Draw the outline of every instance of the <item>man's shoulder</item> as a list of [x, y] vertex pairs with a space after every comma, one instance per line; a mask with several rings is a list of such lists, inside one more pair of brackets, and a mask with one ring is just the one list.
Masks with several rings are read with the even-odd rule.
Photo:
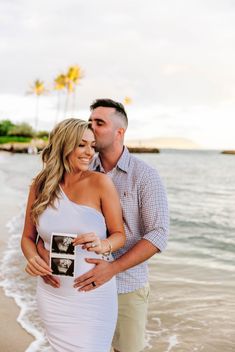
[[128, 177], [131, 181], [131, 183], [136, 185], [141, 188], [146, 186], [147, 184], [152, 183], [158, 183], [160, 178], [159, 174], [155, 167], [152, 166], [147, 163], [143, 160], [136, 156], [132, 154], [130, 154], [128, 172], [127, 170]]
[[131, 172], [136, 173], [134, 174], [139, 175], [148, 174], [157, 173], [157, 170], [146, 162], [138, 157], [132, 154], [130, 154], [130, 164], [129, 164]]

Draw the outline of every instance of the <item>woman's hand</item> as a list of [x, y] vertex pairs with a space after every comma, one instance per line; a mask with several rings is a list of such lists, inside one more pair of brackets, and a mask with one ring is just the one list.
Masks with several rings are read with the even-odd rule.
[[97, 234], [93, 233], [88, 233], [81, 235], [77, 236], [73, 241], [73, 246], [82, 245], [82, 249], [87, 249], [88, 251], [92, 251], [98, 254], [104, 253], [103, 252], [103, 250], [102, 241]]
[[26, 267], [25, 270], [29, 275], [34, 276], [40, 276], [51, 275], [52, 271], [48, 265], [39, 255], [35, 255], [29, 259]]

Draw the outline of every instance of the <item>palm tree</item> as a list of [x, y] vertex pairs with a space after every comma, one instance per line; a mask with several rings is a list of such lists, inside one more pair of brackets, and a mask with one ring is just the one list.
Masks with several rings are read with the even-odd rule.
[[74, 66], [70, 66], [66, 75], [66, 79], [67, 97], [66, 101], [65, 112], [66, 112], [68, 108], [69, 98], [70, 94], [73, 93], [73, 105], [72, 109], [73, 111], [75, 110], [76, 100], [76, 86], [84, 76], [84, 75], [80, 66], [76, 65]]
[[124, 104], [127, 105], [131, 104], [132, 103], [132, 99], [130, 97], [126, 96], [124, 99]]
[[36, 102], [35, 117], [35, 131], [37, 131], [38, 124], [39, 112], [39, 99], [41, 95], [45, 94], [46, 90], [45, 87], [44, 82], [37, 79], [37, 81], [36, 79], [31, 87], [30, 93], [33, 94], [35, 94], [36, 98]]
[[65, 90], [66, 86], [66, 75], [62, 74], [60, 74], [55, 78], [54, 83], [54, 89], [58, 92], [57, 99], [57, 108], [55, 120], [55, 125], [57, 122], [60, 108], [61, 92], [61, 91]]

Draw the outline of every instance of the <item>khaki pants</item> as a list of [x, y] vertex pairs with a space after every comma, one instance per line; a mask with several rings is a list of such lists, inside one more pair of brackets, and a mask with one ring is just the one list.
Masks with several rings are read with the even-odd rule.
[[112, 344], [113, 348], [120, 352], [138, 352], [142, 351], [146, 344], [145, 339], [145, 328], [147, 320], [147, 311], [149, 292], [149, 284], [137, 290], [129, 293], [119, 294], [118, 297], [118, 319], [114, 336]]

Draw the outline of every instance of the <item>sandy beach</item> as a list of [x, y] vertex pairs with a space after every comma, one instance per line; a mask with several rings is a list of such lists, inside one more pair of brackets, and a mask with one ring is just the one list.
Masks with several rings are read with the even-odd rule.
[[[0, 288], [0, 339], [1, 351], [8, 352], [22, 352], [26, 350], [29, 345], [33, 340], [33, 337], [25, 331], [17, 321], [20, 311], [13, 299], [6, 296], [2, 288]], [[0, 181], [3, 186], [4, 183], [4, 187], [1, 187], [0, 192], [0, 207], [1, 211], [0, 224], [0, 257], [2, 258], [4, 251], [6, 250], [9, 233], [6, 225], [19, 210], [19, 205], [21, 201], [20, 193], [14, 191], [6, 186], [6, 182], [4, 182], [7, 175], [0, 171]], [[1, 157], [3, 158], [5, 153], [1, 153]]]

